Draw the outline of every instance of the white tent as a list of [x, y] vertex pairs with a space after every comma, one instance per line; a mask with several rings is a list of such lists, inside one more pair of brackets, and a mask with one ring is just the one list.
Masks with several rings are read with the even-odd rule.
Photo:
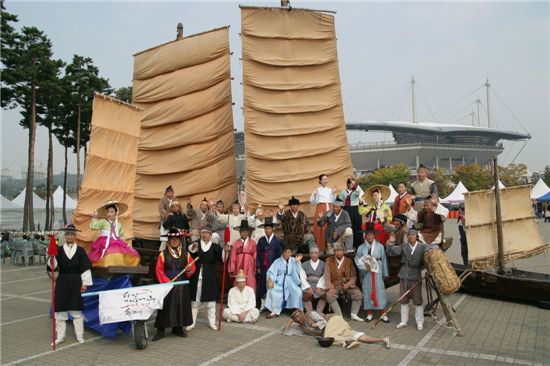
[[18, 209], [19, 207], [10, 201], [2, 195], [0, 195], [1, 196], [0, 209], [4, 210], [9, 209]]
[[538, 182], [534, 186], [531, 191], [531, 197], [532, 199], [536, 199], [544, 195], [549, 192], [550, 192], [550, 189], [542, 179], [543, 178], [539, 178]]
[[[54, 193], [53, 194], [54, 208], [58, 209], [62, 209], [63, 207], [63, 198], [64, 192], [61, 186], [58, 186]], [[71, 209], [76, 209], [77, 203], [77, 202], [67, 195], [65, 193], [66, 199], [66, 208], [67, 210]]]
[[468, 191], [464, 185], [460, 182], [459, 182], [451, 193], [446, 197], [441, 200], [442, 203], [459, 203], [464, 202], [464, 193], [467, 193]]
[[[499, 188], [499, 189], [503, 189], [507, 187], [499, 180], [498, 184]], [[495, 188], [495, 186], [494, 186], [490, 189], [494, 190]]]
[[390, 191], [390, 195], [389, 197], [386, 201], [386, 203], [393, 203], [398, 195], [398, 193], [394, 188], [390, 182], [389, 187]]
[[[33, 209], [44, 209], [46, 206], [45, 201], [40, 198], [34, 191], [32, 195], [33, 197]], [[24, 207], [26, 191], [26, 187], [18, 196], [11, 201], [11, 203], [19, 207]]]

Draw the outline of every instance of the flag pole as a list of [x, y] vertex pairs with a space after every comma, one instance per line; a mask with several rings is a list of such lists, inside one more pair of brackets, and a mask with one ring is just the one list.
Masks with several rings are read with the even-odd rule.
[[56, 240], [54, 235], [50, 233], [50, 241], [48, 249], [48, 254], [50, 257], [51, 279], [51, 285], [52, 299], [51, 297], [52, 305], [52, 343], [53, 351], [57, 350], [56, 349], [56, 327], [55, 304], [55, 257], [58, 253]]

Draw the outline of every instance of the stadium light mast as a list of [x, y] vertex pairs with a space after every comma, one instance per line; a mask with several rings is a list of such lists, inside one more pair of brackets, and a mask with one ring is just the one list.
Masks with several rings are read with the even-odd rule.
[[488, 128], [491, 128], [491, 114], [490, 95], [490, 86], [491, 86], [488, 80], [489, 79], [486, 79], [485, 88], [486, 86], [487, 104], [487, 110], [488, 124]]
[[476, 105], [477, 103], [477, 126], [481, 127], [481, 121], [480, 110], [481, 102], [479, 98], [477, 98], [474, 102]]
[[416, 114], [416, 105], [415, 86], [415, 81], [414, 77], [411, 77], [411, 85], [412, 103], [412, 121], [413, 123], [417, 123]]

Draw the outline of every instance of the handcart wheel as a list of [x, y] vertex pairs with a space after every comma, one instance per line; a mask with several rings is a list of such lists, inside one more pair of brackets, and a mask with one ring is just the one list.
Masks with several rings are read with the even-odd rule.
[[137, 349], [145, 349], [147, 345], [147, 328], [146, 324], [144, 320], [134, 320], [136, 321], [132, 321], [132, 331], [133, 335], [134, 343]]

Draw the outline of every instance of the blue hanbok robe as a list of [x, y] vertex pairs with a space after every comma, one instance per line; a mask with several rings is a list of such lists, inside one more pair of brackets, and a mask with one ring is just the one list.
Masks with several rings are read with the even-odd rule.
[[[372, 245], [373, 249], [370, 254], [373, 257], [377, 260], [379, 268], [378, 274], [370, 271], [367, 273], [365, 265], [361, 259], [364, 256], [368, 255], [371, 248], [371, 245], [366, 241], [358, 247], [355, 257], [355, 262], [359, 272], [364, 298], [364, 310], [383, 310], [387, 305], [387, 297], [383, 278], [388, 276], [388, 264], [385, 249], [381, 243], [374, 241]], [[374, 291], [373, 288], [373, 280], [374, 282]]]
[[284, 304], [284, 308], [290, 309], [294, 308], [303, 309], [301, 283], [300, 275], [301, 269], [301, 264], [292, 257], [289, 258], [288, 262], [281, 256], [273, 262], [267, 273], [267, 277], [272, 279], [274, 285], [273, 289], [267, 290], [265, 307], [275, 314], [280, 314], [283, 308], [283, 303], [286, 299], [286, 304]]

